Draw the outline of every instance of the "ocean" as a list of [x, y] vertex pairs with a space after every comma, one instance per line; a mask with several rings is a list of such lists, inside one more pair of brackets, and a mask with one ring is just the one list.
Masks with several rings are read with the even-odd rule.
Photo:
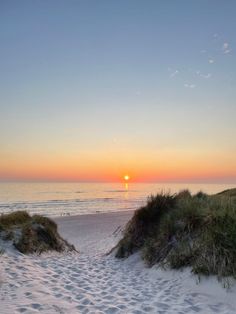
[[123, 183], [38, 183], [6, 183], [0, 182], [0, 213], [4, 213], [19, 210], [25, 210], [33, 214], [37, 213], [47, 216], [56, 216], [89, 214], [103, 212], [112, 212], [119, 211], [134, 210], [145, 204], [147, 197], [158, 192], [164, 191], [174, 193], [187, 188], [193, 193], [201, 191], [211, 194], [219, 192], [226, 189], [235, 187], [235, 184], [197, 184], [183, 183], [179, 184], [167, 183], [131, 183], [127, 184]]

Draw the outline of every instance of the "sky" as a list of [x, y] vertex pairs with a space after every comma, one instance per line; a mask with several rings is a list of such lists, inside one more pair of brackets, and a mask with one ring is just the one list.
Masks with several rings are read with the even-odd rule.
[[236, 18], [236, 0], [165, 1], [153, 0], [66, 0], [34, 1], [0, 0], [0, 180], [105, 181], [118, 181], [127, 173], [134, 182], [236, 182]]

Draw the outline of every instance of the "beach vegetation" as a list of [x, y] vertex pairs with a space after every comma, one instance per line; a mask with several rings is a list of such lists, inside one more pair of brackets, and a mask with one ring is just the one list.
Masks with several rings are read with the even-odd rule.
[[74, 246], [70, 244], [59, 235], [57, 228], [57, 224], [50, 218], [39, 215], [34, 215], [30, 216], [26, 211], [17, 211], [7, 214], [2, 214], [0, 217], [0, 236], [3, 241], [12, 241], [13, 246], [23, 254], [30, 254], [34, 253], [39, 254], [49, 251], [55, 251], [59, 252], [66, 251], [73, 251], [75, 250]]
[[146, 264], [150, 266], [158, 264], [165, 268], [179, 269], [187, 266], [191, 268], [192, 272], [199, 275], [203, 274], [208, 275], [212, 274], [216, 275], [220, 278], [231, 276], [236, 277], [236, 189], [221, 192], [215, 195], [208, 195], [202, 192], [193, 195], [187, 190], [182, 191], [177, 194], [162, 193], [149, 197], [146, 205], [135, 211], [134, 215], [128, 223], [124, 231], [123, 237], [118, 244], [116, 248], [116, 257], [121, 258], [127, 257], [137, 251], [139, 251]]
[[25, 223], [30, 221], [31, 219], [30, 215], [25, 211], [16, 211], [9, 214], [1, 214], [0, 219], [0, 231], [3, 230], [8, 230], [6, 229], [13, 227], [11, 226], [16, 226], [21, 225]]

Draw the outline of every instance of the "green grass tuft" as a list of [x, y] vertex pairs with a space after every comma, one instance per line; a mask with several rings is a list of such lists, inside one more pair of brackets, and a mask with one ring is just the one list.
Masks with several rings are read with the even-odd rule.
[[31, 218], [29, 214], [25, 211], [16, 211], [9, 214], [1, 214], [0, 219], [0, 231], [6, 229], [11, 228], [11, 227], [23, 224], [31, 220]]
[[116, 255], [118, 257], [126, 257], [133, 253], [139, 249], [144, 245], [146, 238], [151, 237], [155, 233], [162, 216], [166, 214], [170, 210], [174, 207], [176, 201], [174, 196], [167, 194], [160, 194], [156, 196], [150, 196], [147, 201], [147, 205], [141, 208], [135, 212], [133, 217], [126, 227], [125, 233], [123, 238], [118, 245], [118, 249]]
[[73, 245], [71, 245], [59, 235], [57, 230], [57, 226], [55, 222], [49, 218], [43, 216], [37, 215], [30, 216], [27, 212], [23, 211], [19, 211], [8, 214], [1, 215], [0, 220], [0, 235], [3, 240], [7, 241], [12, 240], [13, 244], [21, 253], [28, 254], [36, 253], [39, 254], [52, 250], [60, 252], [65, 251], [74, 251], [75, 249]]
[[116, 257], [126, 257], [140, 249], [143, 258], [146, 262], [150, 266], [158, 263], [163, 266], [177, 269], [188, 266], [191, 267], [194, 273], [207, 275], [212, 274], [216, 275], [220, 278], [231, 276], [236, 277], [236, 210], [235, 193], [236, 189], [225, 191], [216, 195], [209, 196], [201, 191], [192, 196], [188, 190], [182, 191], [176, 195], [164, 194], [163, 193], [149, 198], [145, 206], [136, 211], [134, 215], [127, 225], [123, 237], [117, 246]]

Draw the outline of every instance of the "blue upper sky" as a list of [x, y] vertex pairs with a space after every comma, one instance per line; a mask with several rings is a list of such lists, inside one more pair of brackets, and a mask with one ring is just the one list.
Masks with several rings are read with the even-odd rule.
[[[12, 1], [2, 0], [0, 4], [0, 142], [0, 157], [6, 167], [19, 169], [18, 160], [33, 159], [33, 153], [44, 156], [45, 161], [61, 154], [64, 148], [68, 155], [82, 156], [86, 151], [86, 156], [95, 155], [101, 156], [127, 153], [123, 165], [128, 169], [133, 159], [138, 153], [156, 156], [157, 163], [167, 154], [177, 154], [181, 164], [181, 152], [187, 162], [208, 159], [208, 165], [215, 156], [213, 173], [227, 163], [231, 168], [225, 170], [224, 175], [220, 170], [219, 177], [236, 177], [236, 166], [232, 165], [236, 155], [236, 104], [236, 57], [236, 0], [162, 1], [155, 0], [59, 1]], [[0, 177], [12, 177], [9, 170], [0, 169]], [[20, 166], [23, 174], [23, 160]], [[80, 175], [78, 167], [78, 179]]]

